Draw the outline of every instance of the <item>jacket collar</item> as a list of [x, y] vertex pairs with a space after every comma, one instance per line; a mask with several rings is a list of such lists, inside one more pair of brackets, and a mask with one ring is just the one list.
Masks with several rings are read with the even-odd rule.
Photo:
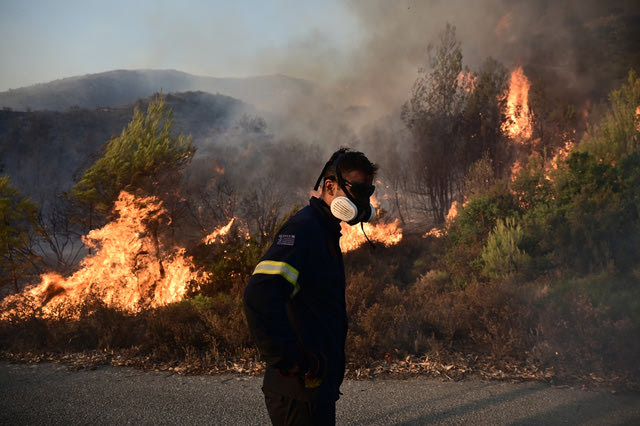
[[335, 217], [331, 212], [329, 206], [322, 199], [315, 197], [311, 197], [310, 202], [311, 207], [317, 212], [322, 224], [330, 231], [335, 234], [338, 239], [341, 235], [341, 229], [340, 220]]

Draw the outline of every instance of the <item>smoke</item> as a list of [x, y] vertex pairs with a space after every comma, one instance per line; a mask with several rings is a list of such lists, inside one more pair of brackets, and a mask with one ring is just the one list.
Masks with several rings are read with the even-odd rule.
[[[266, 134], [249, 144], [246, 134], [228, 133], [214, 145], [212, 156], [226, 150], [225, 158], [241, 159], [246, 181], [243, 187], [253, 187], [266, 176], [282, 178], [289, 176], [283, 193], [304, 193], [313, 183], [315, 175], [331, 153], [341, 146], [349, 146], [361, 150], [381, 166], [382, 176], [402, 167], [410, 155], [409, 139], [400, 120], [400, 106], [408, 100], [419, 69], [428, 66], [428, 45], [436, 45], [447, 23], [454, 25], [462, 49], [464, 65], [475, 71], [490, 56], [511, 70], [521, 66], [531, 82], [541, 81], [548, 92], [580, 108], [589, 102], [601, 100], [626, 77], [629, 68], [640, 65], [640, 57], [634, 42], [640, 32], [635, 24], [640, 12], [640, 5], [630, 1], [570, 0], [566, 1], [482, 0], [472, 2], [464, 0], [393, 1], [377, 0], [361, 1], [343, 0], [344, 11], [356, 18], [351, 40], [338, 40], [316, 28], [283, 50], [264, 50], [256, 58], [255, 70], [276, 70], [280, 73], [314, 81], [315, 90], [302, 92], [300, 96], [283, 96], [276, 110], [257, 113], [267, 121]], [[283, 163], [270, 164], [266, 158], [280, 158]], [[292, 163], [305, 164], [302, 169]], [[299, 185], [299, 191], [294, 191], [293, 185]]]
[[268, 120], [269, 130], [277, 139], [296, 140], [306, 146], [319, 148], [319, 166], [339, 146], [350, 146], [361, 150], [381, 166], [381, 175], [392, 168], [398, 170], [410, 157], [409, 137], [401, 131], [400, 106], [410, 98], [411, 89], [420, 68], [428, 67], [428, 46], [436, 44], [447, 23], [454, 25], [463, 55], [463, 65], [474, 71], [490, 56], [510, 70], [521, 67], [534, 85], [538, 82], [547, 92], [580, 109], [592, 102], [600, 101], [625, 78], [629, 68], [640, 66], [640, 55], [634, 42], [640, 33], [635, 24], [640, 16], [640, 3], [623, 0], [604, 2], [597, 0], [538, 1], [518, 0], [437, 0], [363, 1], [343, 0], [344, 10], [355, 18], [357, 23], [352, 40], [341, 40], [340, 49], [329, 35], [316, 30], [289, 46], [286, 51], [266, 51], [256, 60], [267, 69], [276, 69], [281, 73], [311, 80], [318, 86], [316, 91], [287, 101], [279, 112], [280, 120]]
[[544, 79], [573, 91], [583, 100], [590, 96], [602, 96], [624, 78], [630, 66], [638, 66], [637, 40], [640, 32], [635, 24], [640, 16], [640, 3], [624, 0], [605, 2], [594, 0], [543, 1], [483, 0], [470, 2], [465, 0], [404, 0], [391, 2], [383, 0], [360, 1], [344, 0], [345, 9], [356, 17], [359, 27], [354, 36], [358, 42], [354, 45], [347, 39], [342, 44], [351, 46], [348, 51], [335, 49], [326, 35], [314, 32], [293, 46], [285, 53], [267, 52], [261, 60], [272, 70], [276, 61], [280, 62], [279, 71], [306, 78], [326, 86], [330, 93], [327, 103], [344, 108], [350, 106], [365, 106], [378, 115], [387, 114], [407, 100], [418, 69], [426, 65], [427, 46], [436, 42], [447, 22], [454, 26], [463, 51], [465, 65], [474, 70], [488, 57], [493, 57], [509, 68], [521, 65], [528, 75], [537, 74]]

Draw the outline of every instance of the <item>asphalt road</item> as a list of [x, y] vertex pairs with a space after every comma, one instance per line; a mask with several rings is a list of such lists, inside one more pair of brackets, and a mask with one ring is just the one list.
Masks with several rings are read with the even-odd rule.
[[[262, 378], [233, 375], [201, 376], [182, 376], [165, 372], [147, 372], [121, 367], [100, 367], [95, 370], [72, 371], [66, 366], [50, 363], [27, 365], [0, 362], [0, 425], [30, 425], [171, 424], [269, 425], [260, 388]], [[617, 424], [640, 425], [640, 393], [614, 393], [605, 390], [595, 391], [551, 387], [540, 383], [513, 383], [478, 381], [446, 382], [417, 378], [408, 380], [346, 381], [342, 388], [344, 395], [338, 403], [337, 421], [342, 425], [415, 425], [438, 424], [492, 425], [511, 424], [582, 424], [586, 425]]]

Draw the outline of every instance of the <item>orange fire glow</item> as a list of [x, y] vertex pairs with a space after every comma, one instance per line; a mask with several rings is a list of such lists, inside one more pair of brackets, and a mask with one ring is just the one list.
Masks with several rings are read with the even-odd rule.
[[[95, 251], [83, 259], [80, 269], [67, 278], [55, 273], [42, 274], [40, 283], [27, 289], [22, 293], [5, 299], [2, 304], [12, 303], [12, 307], [32, 302], [41, 307], [43, 316], [53, 318], [64, 314], [66, 308], [77, 306], [92, 297], [99, 298], [106, 306], [118, 308], [134, 313], [141, 309], [160, 306], [181, 300], [185, 295], [189, 284], [202, 282], [207, 277], [203, 272], [196, 271], [191, 259], [185, 256], [182, 248], [177, 249], [167, 246], [153, 229], [166, 220], [166, 211], [155, 197], [140, 198], [123, 191], [116, 202], [114, 209], [118, 217], [101, 228], [93, 230], [83, 238], [84, 245]], [[8, 312], [4, 308], [0, 318], [7, 318], [20, 312]]]
[[428, 231], [423, 235], [423, 238], [432, 237], [438, 238], [442, 237], [446, 234], [449, 227], [453, 222], [459, 213], [460, 203], [457, 201], [453, 201], [447, 214], [445, 219], [445, 223], [443, 227], [435, 227]]
[[[364, 231], [371, 241], [383, 244], [386, 247], [397, 244], [402, 240], [403, 234], [399, 219], [389, 223], [379, 223], [374, 225], [369, 223], [363, 223]], [[354, 250], [366, 243], [366, 238], [361, 229], [360, 224], [351, 226], [342, 221], [341, 225], [342, 229], [341, 231], [342, 235], [340, 242], [341, 251], [344, 253]]]
[[[371, 241], [383, 244], [386, 247], [397, 244], [402, 240], [403, 234], [399, 219], [395, 219], [392, 223], [376, 223], [375, 225], [370, 223], [364, 223], [363, 227], [366, 234]], [[344, 222], [341, 222], [341, 229], [340, 248], [343, 253], [355, 250], [366, 243], [366, 238], [359, 224], [351, 226]], [[371, 202], [377, 210], [380, 210], [380, 203], [375, 197], [371, 197]], [[310, 191], [310, 195], [319, 197], [321, 193], [320, 191]]]
[[236, 218], [234, 217], [229, 221], [227, 225], [221, 227], [216, 229], [210, 234], [206, 236], [203, 240], [204, 244], [212, 244], [223, 237], [228, 233]]
[[567, 159], [574, 148], [575, 144], [574, 138], [565, 138], [565, 143], [563, 147], [558, 150], [552, 159], [549, 167], [546, 168], [546, 178], [550, 180], [550, 172], [553, 170], [557, 170], [562, 162], [563, 162]]
[[532, 135], [532, 126], [531, 122], [532, 116], [528, 103], [528, 96], [530, 87], [530, 83], [528, 79], [525, 75], [521, 66], [518, 66], [511, 74], [509, 88], [509, 94], [507, 100], [507, 121], [503, 125], [502, 130], [506, 132], [511, 138], [523, 140], [529, 139]]
[[639, 133], [640, 131], [640, 107], [639, 105], [636, 109], [635, 114], [636, 121], [637, 123], [636, 129]]

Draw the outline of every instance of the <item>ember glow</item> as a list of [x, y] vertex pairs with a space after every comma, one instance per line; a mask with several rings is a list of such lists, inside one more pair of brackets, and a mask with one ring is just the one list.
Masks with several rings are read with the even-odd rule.
[[[371, 241], [383, 244], [386, 247], [397, 244], [401, 241], [403, 236], [399, 218], [390, 223], [379, 223], [374, 225], [369, 223], [363, 223], [363, 230]], [[342, 228], [340, 242], [341, 251], [344, 253], [354, 250], [366, 243], [366, 238], [359, 224], [351, 226], [342, 221], [341, 226]]]
[[528, 103], [528, 96], [530, 87], [530, 83], [523, 71], [522, 67], [518, 66], [511, 74], [509, 86], [509, 94], [507, 100], [507, 119], [502, 128], [512, 139], [526, 140], [532, 136], [531, 113]]
[[458, 76], [458, 83], [460, 87], [464, 90], [469, 93], [475, 89], [477, 77], [473, 73], [469, 72], [465, 73], [461, 71]]
[[573, 138], [566, 138], [565, 141], [564, 146], [558, 150], [552, 159], [549, 167], [546, 168], [546, 178], [551, 180], [550, 173], [553, 170], [557, 170], [564, 161], [566, 161], [570, 154], [573, 150], [575, 146], [575, 142]]
[[[20, 306], [21, 302], [34, 304], [41, 307], [43, 316], [54, 317], [65, 314], [65, 309], [80, 305], [90, 298], [98, 298], [107, 306], [134, 312], [147, 308], [162, 306], [183, 299], [190, 283], [198, 284], [208, 277], [201, 272], [196, 271], [191, 259], [184, 255], [184, 249], [168, 247], [157, 233], [157, 225], [167, 221], [166, 212], [155, 197], [139, 198], [123, 191], [113, 207], [118, 217], [99, 229], [93, 230], [83, 238], [84, 244], [94, 252], [83, 259], [80, 270], [66, 278], [54, 273], [42, 274], [40, 284], [28, 288], [22, 293], [6, 299], [2, 305]], [[6, 318], [12, 315], [20, 316], [20, 312], [3, 311], [0, 318]]]

